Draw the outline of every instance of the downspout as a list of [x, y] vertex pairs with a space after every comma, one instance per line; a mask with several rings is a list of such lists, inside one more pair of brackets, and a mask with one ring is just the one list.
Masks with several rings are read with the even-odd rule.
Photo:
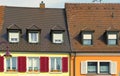
[[74, 52], [74, 65], [73, 63], [74, 67], [74, 71], [73, 69], [74, 73], [74, 76], [76, 76], [76, 52]]
[[71, 58], [72, 60], [71, 55], [71, 51], [69, 54], [69, 59], [70, 57], [69, 62], [69, 76], [71, 76]]

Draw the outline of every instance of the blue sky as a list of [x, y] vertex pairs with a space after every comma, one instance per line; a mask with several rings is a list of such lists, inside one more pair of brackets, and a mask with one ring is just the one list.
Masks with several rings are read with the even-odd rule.
[[[43, 1], [45, 2], [47, 8], [64, 8], [64, 3], [72, 3], [70, 2], [74, 3], [78, 2], [76, 3], [92, 3], [93, 0], [0, 0], [0, 5], [8, 6], [12, 6], [25, 7], [39, 7], [40, 2]], [[120, 3], [120, 0], [102, 0], [102, 3]]]

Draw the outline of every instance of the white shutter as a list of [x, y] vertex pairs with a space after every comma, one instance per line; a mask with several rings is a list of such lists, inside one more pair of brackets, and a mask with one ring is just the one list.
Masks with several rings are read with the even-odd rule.
[[87, 74], [87, 62], [85, 61], [81, 61], [81, 74]]
[[60, 34], [53, 34], [53, 43], [62, 43], [63, 41], [63, 34], [62, 33]]
[[92, 39], [92, 35], [90, 34], [83, 34], [83, 39]]
[[110, 62], [110, 73], [113, 74], [117, 74], [117, 62]]
[[117, 35], [115, 34], [108, 34], [108, 39], [117, 39]]

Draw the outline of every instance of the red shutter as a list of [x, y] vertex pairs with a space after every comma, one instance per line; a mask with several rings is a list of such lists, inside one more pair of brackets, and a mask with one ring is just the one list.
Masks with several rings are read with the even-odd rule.
[[49, 58], [47, 57], [40, 57], [40, 72], [48, 72], [49, 70]]
[[62, 60], [62, 72], [68, 72], [68, 57], [63, 57]]
[[4, 57], [0, 56], [0, 72], [4, 72]]
[[21, 72], [26, 72], [26, 57], [20, 56], [22, 57], [18, 57], [18, 71]]

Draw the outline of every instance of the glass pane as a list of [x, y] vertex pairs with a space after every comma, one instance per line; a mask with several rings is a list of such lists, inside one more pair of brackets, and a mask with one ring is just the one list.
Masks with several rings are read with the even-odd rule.
[[31, 62], [33, 62], [32, 59], [33, 58], [28, 58], [28, 70], [32, 70], [33, 63]]
[[53, 43], [62, 43], [63, 41], [63, 34], [61, 33], [59, 34], [53, 34]]
[[61, 70], [61, 58], [56, 58], [56, 68], [57, 70]]
[[97, 62], [88, 62], [88, 73], [97, 73]]
[[13, 57], [12, 60], [12, 70], [16, 70], [16, 57]]
[[84, 39], [83, 41], [83, 45], [91, 45], [92, 43], [91, 39]]
[[10, 59], [8, 59], [7, 58], [6, 63], [7, 68], [5, 69], [10, 70]]
[[33, 65], [34, 63], [34, 70], [39, 70], [39, 58], [34, 58]]
[[100, 73], [109, 73], [109, 62], [100, 62]]
[[116, 39], [109, 39], [108, 42], [109, 45], [116, 45], [117, 43], [116, 44]]
[[33, 41], [37, 41], [37, 33], [31, 33], [31, 40]]
[[55, 66], [54, 68], [55, 64], [55, 58], [51, 58], [51, 70], [55, 70]]

